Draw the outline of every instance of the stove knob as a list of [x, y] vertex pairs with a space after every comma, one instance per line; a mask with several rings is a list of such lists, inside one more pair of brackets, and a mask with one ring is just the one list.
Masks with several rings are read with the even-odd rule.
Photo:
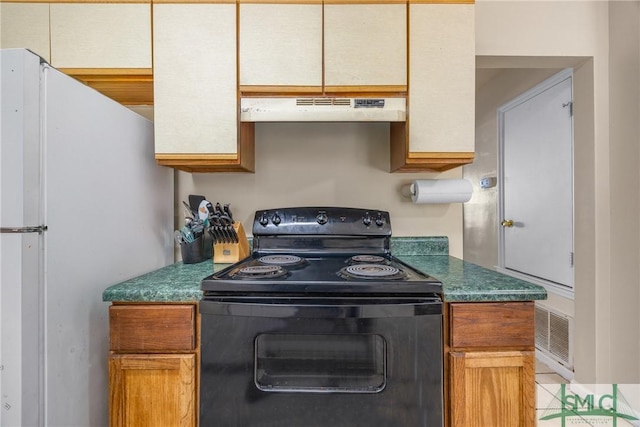
[[269, 221], [267, 215], [266, 217], [266, 213], [261, 213], [263, 214], [259, 217], [258, 221], [261, 225], [265, 227], [267, 226]]
[[318, 215], [316, 217], [317, 223], [321, 225], [323, 225], [327, 223], [328, 221], [328, 217], [325, 211], [319, 211]]
[[382, 214], [378, 214], [378, 216], [376, 218], [375, 222], [377, 226], [382, 227], [384, 225], [384, 221], [381, 215]]
[[362, 221], [365, 226], [370, 226], [372, 222], [372, 220], [369, 214], [367, 212], [363, 218], [363, 220]]
[[278, 225], [281, 223], [281, 218], [277, 213], [273, 215], [272, 220], [273, 224], [277, 226]]

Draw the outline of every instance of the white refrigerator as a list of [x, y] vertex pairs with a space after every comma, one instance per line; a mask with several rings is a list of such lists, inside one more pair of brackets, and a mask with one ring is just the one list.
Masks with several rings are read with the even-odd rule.
[[108, 422], [108, 305], [101, 300], [102, 291], [108, 286], [173, 263], [173, 170], [155, 164], [152, 122], [53, 68], [25, 48], [0, 50], [1, 79], [0, 216], [1, 233], [0, 312], [1, 316], [0, 369], [0, 426], [105, 426]]

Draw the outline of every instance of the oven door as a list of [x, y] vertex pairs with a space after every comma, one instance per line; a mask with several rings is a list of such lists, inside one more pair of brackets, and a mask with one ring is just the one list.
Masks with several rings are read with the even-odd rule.
[[207, 298], [200, 302], [201, 324], [200, 426], [220, 425], [244, 427], [255, 426], [362, 427], [379, 426], [442, 426], [442, 304], [439, 298], [341, 298], [337, 299], [230, 297]]

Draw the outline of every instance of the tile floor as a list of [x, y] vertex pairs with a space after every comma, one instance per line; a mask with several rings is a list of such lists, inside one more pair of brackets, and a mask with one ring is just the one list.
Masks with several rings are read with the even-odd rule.
[[552, 370], [549, 366], [536, 359], [536, 392], [537, 396], [536, 407], [536, 418], [538, 427], [569, 427], [573, 426], [588, 427], [604, 427], [608, 426], [619, 427], [633, 427], [640, 426], [640, 421], [633, 422], [622, 419], [618, 419], [614, 420], [610, 417], [580, 416], [578, 415], [566, 417], [565, 419], [559, 418], [544, 420], [540, 419], [547, 415], [560, 412], [562, 406], [559, 397], [560, 384], [567, 384], [571, 383]]
[[569, 382], [550, 368], [549, 366], [537, 359], [536, 360], [536, 384], [568, 384]]

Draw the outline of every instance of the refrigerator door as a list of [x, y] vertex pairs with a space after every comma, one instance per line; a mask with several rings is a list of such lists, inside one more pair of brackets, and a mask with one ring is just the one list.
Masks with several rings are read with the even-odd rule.
[[43, 425], [44, 402], [43, 395], [44, 367], [43, 266], [43, 233], [36, 231], [43, 223], [40, 129], [40, 58], [22, 49], [0, 50], [1, 79], [0, 90], [1, 107], [0, 126], [1, 141], [0, 150], [0, 236], [0, 321], [1, 329], [0, 352], [0, 395], [2, 399], [0, 411], [0, 426], [32, 426]]
[[[173, 170], [157, 165], [154, 159], [152, 123], [136, 113], [52, 68], [31, 52], [23, 49], [0, 50], [2, 114], [1, 118], [0, 181], [1, 189], [0, 224], [7, 232], [1, 233], [0, 314], [1, 318], [0, 365], [0, 426], [108, 426], [108, 306], [101, 301], [102, 292], [108, 286], [173, 263]], [[20, 233], [12, 231], [27, 226], [44, 226], [48, 229], [41, 233]]]
[[43, 118], [45, 157], [44, 167], [45, 219], [48, 229], [45, 234], [46, 352], [46, 420], [48, 425], [100, 426], [108, 424], [108, 357], [109, 351], [108, 306], [101, 301], [102, 290], [111, 285], [173, 263], [173, 170], [156, 164], [154, 157], [153, 126], [148, 120], [55, 69], [45, 66], [43, 71], [45, 84]]

